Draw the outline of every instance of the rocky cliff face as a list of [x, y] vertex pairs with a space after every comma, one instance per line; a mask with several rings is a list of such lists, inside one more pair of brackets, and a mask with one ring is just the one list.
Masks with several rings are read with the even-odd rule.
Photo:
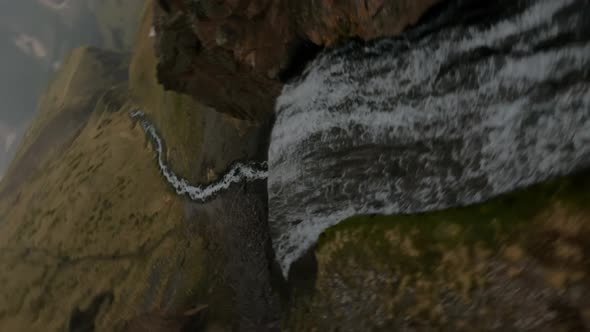
[[151, 148], [146, 146], [143, 132], [128, 116], [126, 75], [128, 61], [124, 55], [92, 49], [77, 49], [70, 55], [45, 96], [43, 107], [25, 136], [11, 169], [2, 183], [0, 231], [0, 279], [5, 286], [0, 292], [0, 331], [115, 331], [135, 315], [133, 308], [148, 307], [157, 303], [163, 306], [182, 300], [175, 296], [175, 287], [165, 285], [185, 285], [175, 278], [179, 260], [166, 258], [187, 255], [193, 259], [189, 265], [183, 265], [194, 280], [199, 279], [199, 237], [186, 237], [181, 199], [167, 192], [166, 184], [151, 180], [159, 177]]
[[206, 0], [195, 2], [162, 0], [156, 5], [158, 18], [155, 28], [160, 41], [157, 46], [159, 55], [158, 73], [161, 82], [168, 89], [189, 93], [201, 101], [221, 111], [243, 119], [264, 119], [270, 115], [274, 101], [281, 88], [281, 81], [290, 78], [308, 60], [324, 47], [329, 47], [349, 38], [369, 39], [397, 35], [405, 28], [415, 23], [437, 0], [353, 1], [298, 1], [238, 0], [212, 1]]

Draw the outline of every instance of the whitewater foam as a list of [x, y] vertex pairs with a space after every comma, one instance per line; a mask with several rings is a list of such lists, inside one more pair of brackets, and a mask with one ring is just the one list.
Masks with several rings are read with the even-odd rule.
[[363, 45], [354, 43], [337, 50], [327, 51], [311, 63], [299, 79], [286, 85], [276, 104], [276, 119], [269, 150], [269, 222], [275, 252], [286, 276], [292, 262], [312, 246], [321, 232], [353, 215], [415, 213], [481, 202], [494, 196], [590, 166], [590, 37], [587, 33], [590, 5], [582, 0], [519, 1], [524, 9], [503, 14], [490, 24], [448, 27], [416, 39], [387, 39]]

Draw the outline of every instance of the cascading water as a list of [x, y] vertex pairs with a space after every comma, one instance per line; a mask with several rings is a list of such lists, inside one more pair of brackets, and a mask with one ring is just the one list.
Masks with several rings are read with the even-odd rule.
[[590, 7], [590, 2], [583, 0], [538, 0], [534, 1], [515, 1], [496, 18], [485, 16], [485, 23], [465, 20], [454, 26], [441, 24], [439, 28], [417, 29], [402, 38], [377, 41], [367, 45], [355, 44], [323, 54], [311, 64], [299, 79], [285, 86], [276, 106], [276, 122], [272, 132], [269, 153], [269, 222], [275, 251], [284, 273], [288, 273], [290, 264], [314, 243], [322, 231], [353, 215], [415, 213], [480, 202], [499, 194], [590, 166]]

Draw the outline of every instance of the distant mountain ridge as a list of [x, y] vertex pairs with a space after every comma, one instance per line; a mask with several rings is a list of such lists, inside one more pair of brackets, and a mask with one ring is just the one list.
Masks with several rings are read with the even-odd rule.
[[9, 145], [8, 149], [0, 149], [0, 175], [4, 172], [12, 156], [8, 151], [14, 151], [24, 128], [37, 109], [38, 99], [50, 79], [60, 67], [71, 49], [82, 46], [94, 46], [114, 51], [127, 52], [131, 50], [141, 15], [142, 0], [67, 1], [55, 0], [20, 0], [0, 3], [0, 52], [3, 60], [0, 64], [0, 70], [3, 74], [0, 84], [0, 126], [7, 129], [0, 132], [0, 141]]

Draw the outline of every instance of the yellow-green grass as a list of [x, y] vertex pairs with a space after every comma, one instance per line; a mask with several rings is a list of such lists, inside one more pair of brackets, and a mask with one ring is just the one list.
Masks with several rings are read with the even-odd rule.
[[176, 172], [186, 177], [190, 174], [190, 158], [194, 159], [202, 153], [203, 127], [203, 118], [204, 106], [193, 100], [190, 96], [170, 91], [165, 91], [163, 86], [158, 83], [156, 72], [157, 60], [154, 47], [155, 38], [148, 37], [152, 25], [153, 7], [148, 5], [144, 9], [143, 19], [139, 28], [134, 52], [130, 67], [130, 88], [131, 94], [137, 106], [145, 112], [158, 129], [168, 146], [182, 152], [181, 153], [169, 155], [169, 163], [174, 166]]
[[[321, 236], [315, 249], [317, 264], [317, 275], [313, 285], [298, 291], [284, 322], [285, 330], [295, 331], [316, 328], [327, 328], [347, 312], [339, 302], [345, 295], [351, 302], [350, 307], [369, 296], [372, 300], [363, 304], [375, 314], [388, 320], [418, 319], [444, 330], [459, 329], [447, 316], [441, 306], [442, 298], [453, 293], [468, 305], [472, 299], [472, 294], [492, 293], [501, 285], [507, 285], [515, 278], [532, 278], [528, 271], [539, 271], [535, 284], [560, 292], [582, 280], [590, 272], [585, 264], [590, 247], [586, 240], [590, 233], [590, 172], [586, 172], [559, 179], [504, 195], [481, 204], [435, 212], [412, 215], [385, 216], [381, 215], [353, 217], [328, 230]], [[494, 311], [499, 315], [509, 315], [510, 309], [490, 306], [479, 308], [484, 312]], [[506, 279], [488, 279], [489, 273], [501, 266]], [[331, 312], [329, 321], [322, 318], [321, 312]], [[364, 318], [368, 324], [375, 318], [369, 315]], [[492, 295], [500, 297], [506, 294], [499, 293]], [[504, 310], [508, 313], [497, 313]]]

